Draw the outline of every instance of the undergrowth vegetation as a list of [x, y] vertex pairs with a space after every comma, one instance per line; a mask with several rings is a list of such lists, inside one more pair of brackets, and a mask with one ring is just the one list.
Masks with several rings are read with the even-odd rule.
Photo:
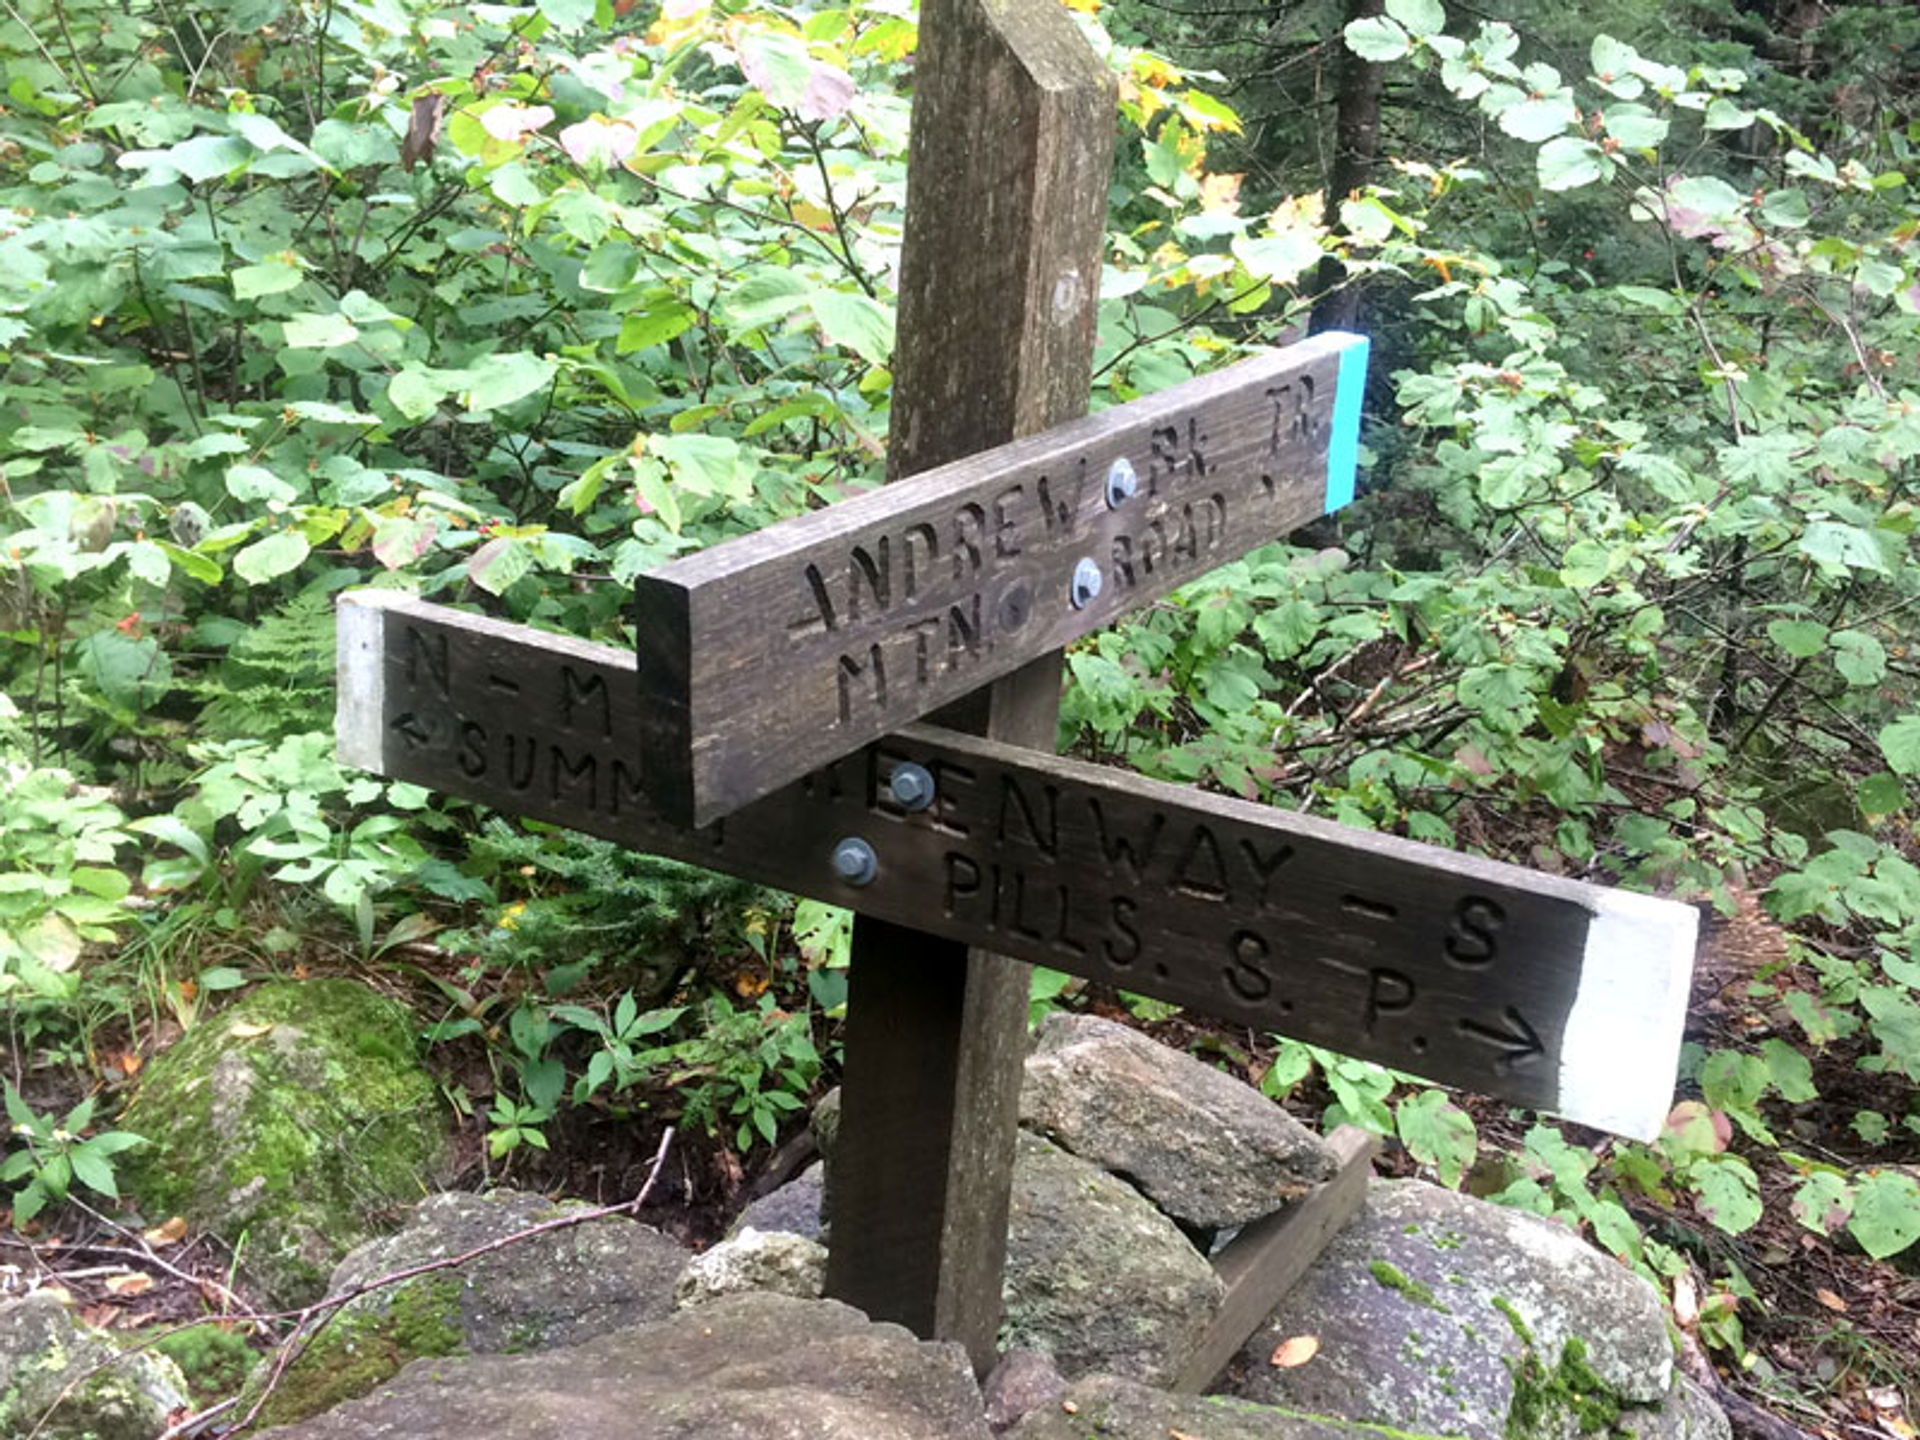
[[[846, 917], [342, 769], [330, 730], [332, 597], [370, 583], [622, 645], [625, 583], [655, 564], [877, 483], [884, 453], [915, 20], [910, 0], [764, 5], [735, 0], [440, 7], [406, 0], [12, 1], [0, 21], [0, 675], [0, 981], [22, 1095], [55, 1073], [117, 1091], [146, 1047], [252, 977], [350, 961], [410, 978], [427, 1039], [484, 1055], [450, 1090], [511, 1167], [568, 1107], [667, 1108], [744, 1150], [774, 1141], [831, 1061]], [[1121, 81], [1123, 141], [1104, 272], [1095, 405], [1127, 401], [1291, 334], [1329, 255], [1366, 294], [1377, 365], [1365, 439], [1371, 492], [1338, 520], [1233, 564], [1072, 652], [1062, 742], [1155, 775], [1716, 908], [1680, 1103], [1659, 1143], [1591, 1142], [1275, 1036], [1220, 1058], [1398, 1140], [1444, 1181], [1568, 1220], [1663, 1284], [1684, 1324], [1765, 1379], [1752, 1272], [1809, 1238], [1874, 1258], [1914, 1255], [1920, 1219], [1920, 871], [1914, 860], [1920, 413], [1920, 216], [1909, 183], [1919, 19], [1895, 7], [1842, 7], [1835, 40], [1893, 49], [1846, 86], [1769, 62], [1725, 25], [1709, 41], [1630, 7], [1596, 29], [1559, 16], [1555, 44], [1421, 0], [1392, 0], [1343, 43], [1385, 67], [1409, 116], [1369, 190], [1324, 200], [1321, 175], [1241, 124], [1219, 78], [1174, 64], [1155, 10], [1073, 5]], [[116, 1130], [85, 1140], [12, 1092], [17, 1220], [78, 1182], [111, 1196]], [[1040, 974], [1035, 1006], [1070, 1002], [1064, 978]]]

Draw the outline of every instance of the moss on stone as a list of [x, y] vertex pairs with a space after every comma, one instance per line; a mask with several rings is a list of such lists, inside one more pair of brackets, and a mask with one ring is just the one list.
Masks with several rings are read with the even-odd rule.
[[190, 1397], [196, 1408], [205, 1408], [241, 1390], [257, 1358], [244, 1335], [211, 1322], [163, 1335], [155, 1341], [152, 1348], [175, 1363], [186, 1380]]
[[1415, 1303], [1441, 1313], [1448, 1313], [1448, 1307], [1438, 1300], [1431, 1288], [1423, 1282], [1407, 1275], [1392, 1263], [1383, 1259], [1376, 1259], [1369, 1264], [1369, 1272], [1376, 1282], [1403, 1295]]
[[79, 1325], [66, 1305], [44, 1291], [0, 1307], [0, 1436], [36, 1434], [39, 1440], [150, 1440], [171, 1410], [186, 1402], [185, 1385], [176, 1367], [164, 1356], [143, 1352], [119, 1352], [103, 1333]]
[[317, 1298], [335, 1261], [426, 1190], [446, 1146], [433, 1081], [414, 1059], [412, 1027], [406, 1010], [351, 980], [329, 979], [259, 986], [228, 1011], [204, 1021], [150, 1066], [125, 1122], [154, 1142], [128, 1158], [128, 1187], [150, 1213], [184, 1215], [241, 1248], [242, 1270], [277, 1303], [294, 1304]]
[[1541, 1356], [1532, 1331], [1510, 1301], [1496, 1295], [1491, 1302], [1508, 1321], [1523, 1346], [1519, 1359], [1505, 1361], [1513, 1379], [1513, 1394], [1505, 1425], [1506, 1440], [1534, 1440], [1559, 1428], [1553, 1423], [1564, 1418], [1572, 1420], [1582, 1436], [1610, 1432], [1629, 1405], [1590, 1365], [1585, 1341], [1575, 1336], [1564, 1342], [1557, 1363], [1549, 1368]]
[[[426, 1276], [395, 1288], [380, 1307], [359, 1303], [347, 1307], [315, 1334], [305, 1350], [283, 1375], [261, 1410], [260, 1427], [292, 1424], [350, 1400], [367, 1395], [415, 1359], [464, 1354], [460, 1317], [461, 1282], [449, 1276]], [[263, 1366], [249, 1390], [256, 1397], [266, 1372]]]

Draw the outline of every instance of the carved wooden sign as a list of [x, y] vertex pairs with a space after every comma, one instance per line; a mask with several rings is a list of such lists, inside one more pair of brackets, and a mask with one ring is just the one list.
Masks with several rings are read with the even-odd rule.
[[641, 691], [648, 699], [640, 734], [649, 792], [676, 822], [703, 825], [1089, 632], [1350, 500], [1368, 342], [1358, 335], [1326, 334], [1117, 408], [910, 478], [676, 561], [635, 582]]
[[[1189, 1007], [1205, 1015], [1294, 1037], [1642, 1139], [1655, 1136], [1669, 1108], [1698, 920], [1690, 906], [1568, 880], [920, 725], [863, 748], [697, 832], [664, 820], [652, 804], [629, 740], [645, 719], [632, 655], [371, 590], [341, 599], [339, 735], [342, 759], [381, 773], [807, 895]], [[895, 797], [893, 773], [917, 765], [932, 784], [929, 802], [914, 810]], [[845, 862], [864, 849], [871, 875]]]

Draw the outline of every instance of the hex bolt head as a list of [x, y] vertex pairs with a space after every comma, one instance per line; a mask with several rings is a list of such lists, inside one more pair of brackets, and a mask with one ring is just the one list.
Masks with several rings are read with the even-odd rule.
[[935, 799], [935, 783], [931, 772], [924, 766], [911, 762], [902, 762], [893, 768], [889, 781], [892, 798], [901, 809], [911, 813], [926, 810]]
[[1125, 456], [1112, 461], [1107, 475], [1105, 493], [1106, 504], [1110, 509], [1117, 508], [1135, 495], [1138, 489], [1138, 476], [1132, 464]]
[[1083, 557], [1078, 561], [1072, 575], [1070, 586], [1070, 600], [1074, 608], [1083, 609], [1100, 594], [1103, 586], [1103, 575], [1097, 563], [1090, 558]]
[[878, 870], [877, 854], [867, 841], [858, 837], [846, 837], [837, 842], [832, 853], [832, 867], [837, 878], [852, 886], [865, 886], [876, 878]]

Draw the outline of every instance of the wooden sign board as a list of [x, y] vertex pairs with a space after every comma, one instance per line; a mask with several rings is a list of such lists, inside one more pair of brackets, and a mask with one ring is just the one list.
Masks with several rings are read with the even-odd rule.
[[1363, 336], [1328, 333], [1155, 395], [932, 470], [671, 563], [635, 582], [644, 765], [659, 811], [681, 823], [703, 825], [1080, 637], [1351, 500], [1367, 345]]
[[[1628, 1135], [1652, 1139], [1669, 1110], [1698, 916], [1683, 904], [1576, 882], [931, 727], [909, 727], [696, 832], [664, 821], [650, 802], [629, 739], [645, 720], [629, 654], [468, 615], [387, 592], [358, 591], [340, 601], [338, 737], [343, 762], [848, 907], [865, 914], [1061, 970]], [[911, 814], [892, 799], [891, 771], [905, 761], [925, 767], [936, 787], [932, 805]], [[863, 886], [839, 878], [832, 855], [847, 838], [870, 846], [877, 873]]]

